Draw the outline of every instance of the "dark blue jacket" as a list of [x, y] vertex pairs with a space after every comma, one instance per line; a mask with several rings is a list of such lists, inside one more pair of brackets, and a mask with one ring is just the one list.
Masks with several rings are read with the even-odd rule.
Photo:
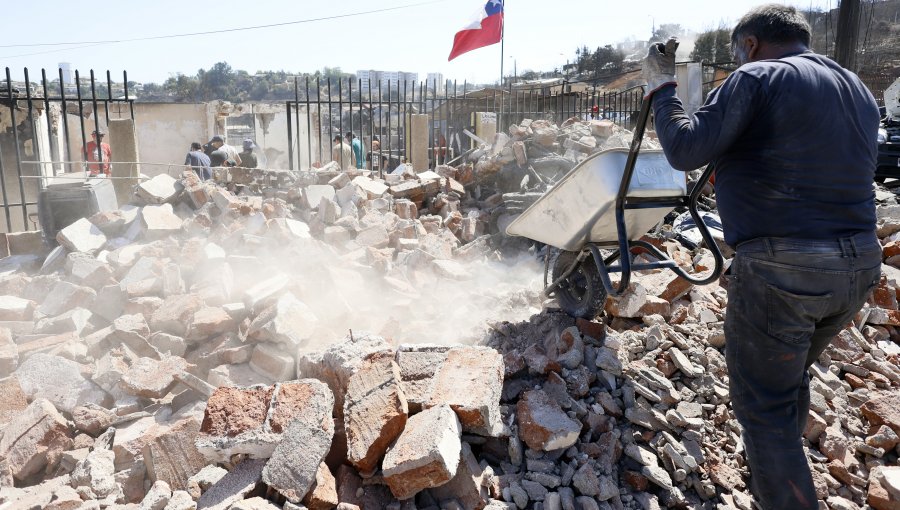
[[672, 85], [654, 94], [653, 105], [657, 133], [668, 160], [674, 168], [686, 171], [702, 167], [711, 161], [715, 164], [717, 205], [723, 224], [726, 242], [732, 246], [757, 237], [786, 237], [802, 239], [834, 239], [876, 229], [873, 182], [877, 153], [878, 110], [874, 98], [858, 77], [825, 57], [808, 52], [743, 65], [710, 94], [704, 106], [692, 117], [686, 115]]

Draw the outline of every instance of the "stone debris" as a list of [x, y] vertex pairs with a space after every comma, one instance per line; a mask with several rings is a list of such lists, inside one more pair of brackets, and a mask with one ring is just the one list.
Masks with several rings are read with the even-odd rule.
[[[623, 296], [606, 301], [605, 314], [591, 321], [567, 317], [533, 291], [516, 289], [508, 308], [526, 310], [529, 320], [488, 318], [480, 331], [452, 331], [457, 317], [477, 314], [498, 298], [481, 279], [480, 264], [510, 262], [531, 248], [527, 241], [502, 236], [503, 227], [583, 159], [600, 150], [629, 145], [630, 134], [608, 122], [525, 120], [473, 151], [460, 166], [386, 176], [319, 171], [286, 173], [269, 187], [235, 172], [229, 190], [186, 173], [179, 177], [158, 176], [139, 185], [131, 204], [77, 221], [59, 233], [59, 247], [42, 262], [23, 262], [22, 248], [3, 261], [0, 286], [0, 508], [9, 508], [273, 509], [547, 509], [752, 508], [751, 477], [729, 399], [723, 326], [728, 294], [717, 283], [697, 288], [667, 271], [637, 273]], [[803, 440], [822, 509], [900, 509], [900, 330], [900, 205], [881, 194], [879, 233], [885, 247], [884, 277], [867, 304], [811, 367], [811, 405]], [[645, 237], [690, 273], [710, 268], [709, 250], [684, 248], [665, 224], [656, 235]], [[381, 295], [400, 299], [409, 312], [401, 315], [378, 308]], [[474, 291], [464, 298], [444, 295], [448, 285], [467, 285]], [[347, 289], [375, 303], [362, 309]], [[375, 333], [348, 330], [364, 319]]]

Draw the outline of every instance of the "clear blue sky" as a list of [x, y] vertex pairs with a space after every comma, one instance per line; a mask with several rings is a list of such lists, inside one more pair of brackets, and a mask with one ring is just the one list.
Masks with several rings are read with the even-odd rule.
[[[192, 74], [221, 60], [252, 73], [258, 70], [312, 71], [329, 65], [352, 73], [359, 69], [401, 70], [421, 73], [442, 72], [446, 78], [479, 82], [496, 81], [499, 73], [500, 46], [487, 47], [446, 62], [455, 32], [466, 24], [484, 0], [441, 0], [431, 4], [382, 13], [273, 28], [182, 38], [108, 44], [64, 46], [0, 47], [0, 62], [12, 70], [14, 79], [21, 78], [21, 67], [27, 67], [39, 78], [42, 66], [54, 77], [58, 62], [70, 62], [85, 75], [90, 68], [104, 75], [107, 68], [117, 77], [126, 69], [131, 80], [160, 82], [177, 73]], [[281, 0], [195, 2], [167, 0], [108, 2], [99, 3], [53, 0], [17, 3], [14, 17], [8, 17], [0, 34], [0, 45], [117, 40], [233, 28], [347, 14], [421, 2], [426, 0], [400, 0], [324, 2]], [[566, 62], [582, 44], [592, 48], [629, 38], [648, 39], [653, 23], [676, 23], [697, 31], [733, 23], [749, 8], [763, 2], [751, 0], [611, 1], [564, 0], [506, 0], [506, 74], [511, 74], [514, 60], [518, 70], [551, 69]], [[837, 0], [786, 3], [807, 7], [836, 7]]]

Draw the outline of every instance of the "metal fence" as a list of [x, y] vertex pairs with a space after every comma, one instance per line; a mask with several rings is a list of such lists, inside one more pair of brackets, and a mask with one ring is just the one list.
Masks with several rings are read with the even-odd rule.
[[430, 166], [451, 162], [473, 147], [468, 132], [474, 134], [478, 131], [475, 116], [479, 113], [494, 116], [499, 132], [527, 118], [534, 120], [542, 119], [561, 123], [571, 118], [584, 119], [610, 119], [628, 128], [633, 127], [643, 95], [641, 86], [621, 92], [600, 92], [587, 86], [573, 92], [573, 84], [563, 82], [540, 86], [475, 89], [466, 82], [376, 82], [348, 79], [305, 79], [302, 83], [298, 77], [294, 83], [295, 99], [287, 103], [290, 170], [320, 166], [334, 159], [331, 150], [335, 137], [351, 132], [360, 139], [368, 153], [377, 139], [379, 149], [374, 157], [369, 154], [365, 167], [377, 170], [392, 169], [408, 156], [411, 114], [424, 114], [428, 116], [428, 150]]
[[[58, 72], [58, 76], [49, 79], [46, 70], [42, 69], [39, 82], [33, 81], [28, 69], [23, 69], [23, 80], [14, 81], [7, 66], [4, 83], [0, 82], [0, 195], [2, 206], [0, 225], [7, 232], [18, 230], [20, 224], [26, 231], [36, 224], [38, 194], [44, 177], [81, 170], [85, 149], [94, 129], [106, 129], [111, 118], [134, 118], [133, 102], [129, 97], [127, 73], [123, 72], [122, 83], [114, 85], [110, 72], [106, 72], [105, 81], [98, 80], [92, 69], [87, 78], [82, 78], [77, 70], [74, 74], [74, 81], [67, 83], [62, 68]], [[105, 154], [98, 150], [98, 165], [102, 165]], [[114, 90], [123, 92], [122, 97], [113, 97]]]

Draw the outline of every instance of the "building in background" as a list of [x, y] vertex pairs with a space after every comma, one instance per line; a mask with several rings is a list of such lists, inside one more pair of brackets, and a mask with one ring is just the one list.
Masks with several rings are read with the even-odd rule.
[[74, 72], [72, 68], [72, 64], [68, 62], [60, 62], [58, 65], [62, 72], [62, 79], [64, 84], [69, 85], [74, 85]]
[[444, 77], [442, 73], [428, 73], [427, 76], [426, 87], [430, 90], [434, 90], [435, 93], [440, 94], [444, 93], [446, 88], [446, 83]]
[[372, 89], [377, 89], [380, 80], [383, 87], [387, 88], [389, 84], [392, 89], [401, 88], [404, 81], [407, 87], [415, 87], [418, 82], [418, 73], [395, 71], [360, 70], [355, 73], [357, 77], [361, 82], [361, 86], [362, 90], [367, 90], [371, 84]]

